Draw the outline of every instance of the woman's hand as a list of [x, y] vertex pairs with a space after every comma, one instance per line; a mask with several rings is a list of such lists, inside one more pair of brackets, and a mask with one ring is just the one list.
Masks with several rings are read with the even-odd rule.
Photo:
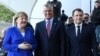
[[27, 43], [22, 43], [18, 45], [18, 48], [20, 49], [29, 50], [27, 49], [32, 49], [32, 48], [31, 44]]

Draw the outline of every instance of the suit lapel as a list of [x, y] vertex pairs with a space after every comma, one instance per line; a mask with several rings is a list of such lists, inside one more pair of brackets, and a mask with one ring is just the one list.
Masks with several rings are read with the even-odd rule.
[[85, 32], [85, 24], [83, 22], [81, 33], [79, 38], [79, 42], [80, 41], [82, 37]]
[[[78, 40], [79, 42], [86, 31], [85, 29], [86, 29], [84, 22], [82, 25], [82, 29], [79, 37], [78, 36]], [[70, 33], [71, 35], [76, 37], [77, 38], [75, 26], [75, 24], [73, 24], [71, 28], [71, 32], [73, 33]]]
[[74, 37], [75, 35], [75, 37], [79, 42], [81, 38], [81, 33], [78, 37], [76, 34], [76, 31], [75, 24], [71, 27], [73, 28], [71, 32], [74, 32], [72, 33]]
[[72, 28], [73, 36], [75, 36], [75, 39], [77, 37], [76, 34], [75, 24], [74, 26], [73, 24]]
[[43, 30], [42, 31], [46, 36], [47, 38], [48, 36], [46, 28], [46, 22], [44, 20], [41, 26], [41, 27]]
[[46, 24], [45, 20], [41, 22], [43, 23], [40, 24], [40, 30], [41, 28], [40, 32], [41, 30], [41, 35], [44, 35], [41, 37], [41, 41], [44, 41], [41, 43], [45, 44], [45, 48], [46, 46], [48, 50], [48, 36], [46, 28]]
[[55, 20], [53, 20], [51, 29], [50, 34], [50, 38], [52, 36], [56, 29], [55, 30], [57, 23]]
[[24, 37], [23, 37], [21, 33], [17, 27], [15, 27], [15, 34], [16, 34], [18, 39], [22, 39], [22, 41]]

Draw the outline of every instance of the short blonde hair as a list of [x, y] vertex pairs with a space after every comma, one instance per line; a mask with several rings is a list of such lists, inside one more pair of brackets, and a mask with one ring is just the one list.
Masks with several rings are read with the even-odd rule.
[[22, 12], [18, 12], [14, 17], [14, 24], [16, 24], [16, 20], [20, 17], [25, 16], [26, 18], [27, 19], [28, 19], [28, 15], [24, 12], [20, 11]]
[[15, 22], [19, 16], [20, 17], [25, 16], [26, 18], [27, 19], [28, 19], [28, 15], [24, 12], [18, 12], [15, 16], [15, 20], [14, 18]]

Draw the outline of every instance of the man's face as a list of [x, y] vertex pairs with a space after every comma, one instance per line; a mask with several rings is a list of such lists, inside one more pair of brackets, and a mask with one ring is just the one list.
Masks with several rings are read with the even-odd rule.
[[97, 8], [100, 7], [100, 4], [99, 3], [95, 3], [95, 7]]
[[88, 15], [84, 15], [83, 18], [86, 22], [87, 21], [89, 20], [89, 16]]
[[45, 18], [49, 20], [50, 19], [53, 17], [53, 9], [52, 8], [44, 7], [44, 11], [43, 11]]
[[83, 13], [79, 11], [75, 11], [73, 17], [74, 23], [78, 24], [82, 23], [83, 19]]

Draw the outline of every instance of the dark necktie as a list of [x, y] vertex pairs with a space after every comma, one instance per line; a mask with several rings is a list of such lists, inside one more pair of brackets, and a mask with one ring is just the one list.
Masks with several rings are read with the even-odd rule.
[[48, 38], [50, 35], [50, 27], [51, 29], [50, 21], [48, 21], [47, 24], [47, 28]]
[[77, 28], [77, 37], [79, 37], [80, 33], [80, 26], [77, 26], [78, 30]]

